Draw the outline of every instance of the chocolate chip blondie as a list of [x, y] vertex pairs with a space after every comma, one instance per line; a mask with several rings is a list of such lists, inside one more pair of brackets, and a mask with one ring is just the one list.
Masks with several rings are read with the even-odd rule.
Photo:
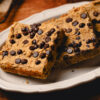
[[11, 28], [10, 33], [7, 40], [3, 46], [1, 47], [0, 56], [0, 67], [6, 71], [7, 72], [9, 72], [21, 75], [34, 77], [37, 78], [43, 79], [47, 78], [48, 75], [55, 62], [57, 54], [58, 54], [56, 50], [57, 48], [61, 43], [63, 39], [64, 34], [55, 26], [54, 27], [53, 21], [49, 21], [39, 24], [27, 25], [19, 23], [15, 23]]
[[98, 38], [99, 37], [100, 39], [100, 0], [95, 0], [97, 1], [94, 1], [88, 4], [84, 5], [84, 7], [85, 7], [92, 22], [94, 27], [95, 32]]
[[95, 35], [93, 30], [93, 26], [90, 19], [88, 15], [88, 13], [84, 7], [78, 7], [80, 8], [75, 8], [69, 12], [70, 13], [64, 15], [56, 20], [58, 22], [56, 22], [58, 26], [58, 27], [63, 29], [67, 38], [67, 39], [64, 46], [61, 48], [62, 52], [61, 56], [59, 58], [58, 62], [59, 62], [65, 65], [69, 65], [74, 64], [79, 62], [93, 57], [94, 56], [95, 56], [100, 53], [99, 49], [97, 48], [99, 48], [99, 44], [97, 39]]

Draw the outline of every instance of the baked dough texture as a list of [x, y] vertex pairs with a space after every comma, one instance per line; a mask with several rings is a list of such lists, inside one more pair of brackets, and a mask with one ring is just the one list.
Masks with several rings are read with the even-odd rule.
[[3, 46], [1, 47], [0, 56], [0, 64], [1, 68], [8, 72], [9, 72], [21, 75], [34, 77], [37, 78], [43, 79], [47, 78], [48, 75], [56, 60], [57, 52], [57, 50], [56, 50], [59, 45], [61, 45], [61, 43], [63, 39], [63, 33], [60, 33], [63, 31], [61, 31], [55, 27], [53, 23], [54, 21], [55, 20], [51, 20], [49, 24], [49, 21], [39, 24], [28, 25], [19, 23], [15, 23], [11, 28], [10, 33], [7, 40]]

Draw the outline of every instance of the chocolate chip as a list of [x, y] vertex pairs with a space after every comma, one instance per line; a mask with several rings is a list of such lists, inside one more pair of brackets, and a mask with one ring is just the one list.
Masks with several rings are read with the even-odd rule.
[[37, 49], [38, 47], [38, 45], [34, 45], [34, 48]]
[[27, 32], [29, 29], [26, 27], [24, 27], [20, 30], [22, 30], [22, 32]]
[[51, 53], [50, 49], [49, 51], [48, 49], [46, 52], [47, 55], [50, 55]]
[[73, 47], [73, 44], [71, 42], [69, 45], [68, 43], [68, 47]]
[[76, 42], [73, 46], [74, 48], [79, 46], [78, 42], [77, 44]]
[[29, 48], [30, 50], [34, 50], [36, 48], [34, 46], [30, 46]]
[[16, 53], [13, 49], [11, 52], [10, 50], [10, 55], [15, 56], [16, 54]]
[[38, 57], [39, 53], [38, 52], [34, 52], [33, 55], [34, 58]]
[[41, 42], [39, 47], [42, 49], [44, 47], [45, 43], [43, 40], [42, 42]]
[[68, 46], [73, 47], [78, 47], [78, 44], [73, 41], [73, 42], [68, 45]]
[[21, 49], [20, 48], [17, 52], [18, 56], [19, 55], [23, 53]]
[[92, 23], [87, 23], [87, 25], [91, 30], [93, 28]]
[[69, 28], [67, 29], [66, 30], [67, 34], [68, 33], [72, 32], [72, 30], [73, 29]]
[[34, 32], [33, 31], [32, 27], [28, 32], [30, 33]]
[[47, 36], [51, 36], [55, 31], [55, 29], [53, 27], [51, 30], [47, 32]]
[[73, 44], [73, 48], [78, 47], [80, 47], [82, 45], [81, 42], [77, 43], [73, 43], [75, 42], [71, 43]]
[[33, 32], [31, 32], [30, 35], [35, 36], [35, 33]]
[[14, 35], [11, 35], [11, 38], [14, 38]]
[[80, 35], [80, 32], [78, 31], [75, 32], [76, 35]]
[[67, 23], [72, 22], [73, 19], [71, 18], [67, 18], [66, 21]]
[[49, 44], [45, 44], [44, 46], [44, 50], [45, 49], [49, 47]]
[[43, 33], [43, 30], [39, 29], [37, 33], [40, 35]]
[[31, 33], [30, 34], [30, 38], [32, 39], [35, 35], [35, 33], [33, 32]]
[[86, 17], [87, 19], [87, 14], [86, 13], [82, 13], [81, 16], [81, 18], [85, 19]]
[[75, 21], [71, 23], [73, 24], [71, 25], [76, 26], [78, 23], [78, 21]]
[[93, 14], [96, 18], [99, 14], [99, 13], [95, 11], [94, 13], [93, 11]]
[[18, 64], [22, 63], [21, 62], [21, 60], [22, 59], [19, 58], [15, 59], [15, 63]]
[[40, 60], [36, 60], [35, 63], [37, 65], [41, 63], [41, 61]]
[[25, 28], [22, 28], [22, 31], [24, 36], [28, 35], [29, 29], [27, 27], [23, 27]]
[[17, 34], [16, 35], [17, 40], [18, 39], [21, 38], [21, 34], [19, 33]]
[[49, 42], [51, 39], [48, 35], [45, 39], [46, 42]]
[[38, 32], [39, 28], [38, 27], [34, 27], [36, 28], [33, 28], [33, 30], [35, 33]]
[[81, 50], [77, 47], [75, 47], [74, 49], [74, 53], [75, 52], [79, 53], [80, 51]]
[[86, 25], [84, 23], [80, 23], [79, 26], [81, 28], [82, 28]]
[[68, 54], [71, 54], [73, 52], [72, 48], [68, 48], [67, 51]]
[[29, 26], [32, 28], [38, 27], [37, 26], [37, 24], [35, 23]]
[[92, 40], [91, 40], [90, 39], [85, 42], [88, 44], [92, 42]]
[[8, 55], [8, 51], [3, 51], [2, 56], [3, 54], [3, 57]]
[[96, 24], [97, 22], [96, 18], [95, 20], [94, 18], [92, 21], [93, 24]]
[[32, 44], [36, 44], [36, 40], [34, 40], [33, 39]]
[[26, 59], [22, 59], [21, 62], [23, 64], [25, 64], [29, 61]]
[[10, 42], [12, 44], [16, 43], [15, 42], [15, 40], [11, 39]]
[[36, 23], [31, 25], [30, 24], [31, 28], [33, 28], [37, 27], [41, 25], [41, 23]]
[[30, 41], [26, 40], [25, 40], [24, 39], [23, 44], [26, 44]]
[[77, 38], [76, 36], [76, 40], [80, 40], [80, 39], [79, 35]]
[[41, 53], [40, 55], [40, 59], [41, 57], [42, 59], [46, 57], [46, 54], [45, 53]]
[[49, 31], [52, 33], [56, 32], [55, 31], [55, 29], [53, 28]]
[[63, 57], [63, 60], [67, 60], [68, 58], [67, 54], [66, 56], [65, 54]]

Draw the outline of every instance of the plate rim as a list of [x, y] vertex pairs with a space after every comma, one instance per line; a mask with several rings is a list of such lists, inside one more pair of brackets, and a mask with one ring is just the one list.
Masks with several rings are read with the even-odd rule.
[[[27, 89], [24, 85], [23, 88], [21, 86], [23, 85], [18, 85], [5, 81], [1, 79], [0, 80], [0, 88], [7, 91], [19, 92], [24, 93], [42, 93], [54, 91], [60, 90], [67, 89], [80, 84], [91, 81], [97, 78], [98, 77], [100, 77], [100, 73], [98, 72], [100, 72], [100, 68], [98, 68], [94, 69], [95, 70], [89, 72], [73, 78], [66, 80], [58, 82], [48, 84], [42, 85], [33, 85], [29, 86], [29, 84]], [[32, 20], [32, 17], [35, 17], [41, 14], [45, 14], [44, 15], [48, 12], [52, 12], [54, 10], [59, 9], [66, 6], [67, 7], [71, 5], [74, 6], [79, 3], [82, 4], [80, 3], [84, 4], [89, 2], [85, 1], [84, 1], [82, 2], [73, 3], [69, 4], [65, 4], [61, 6], [54, 8], [48, 9], [41, 12], [33, 15], [23, 20], [22, 20], [18, 22], [24, 23], [30, 21], [31, 18]], [[0, 36], [5, 36], [7, 39], [7, 34], [3, 34], [3, 33], [7, 33], [7, 32], [11, 26], [5, 30], [1, 32], [0, 31]], [[4, 40], [6, 39], [2, 40], [2, 42], [6, 41]], [[70, 82], [74, 82], [72, 83], [70, 85]], [[84, 77], [84, 79], [81, 78]], [[68, 82], [69, 80], [69, 84]], [[66, 84], [67, 82], [67, 86]]]
[[[27, 87], [29, 88], [24, 87], [22, 90], [21, 86], [23, 85], [17, 85], [16, 89], [14, 88], [12, 88], [16, 86], [16, 84], [10, 83], [0, 79], [0, 88], [7, 91], [13, 92], [28, 93], [45, 93], [53, 91], [64, 90], [78, 85], [89, 82], [96, 79], [96, 78], [100, 77], [100, 68], [98, 68], [85, 74], [83, 74], [77, 77], [75, 77], [71, 79], [53, 83], [42, 85], [32, 85]], [[11, 87], [6, 87], [7, 85], [7, 84]], [[69, 80], [71, 81], [68, 83]], [[84, 79], [81, 78], [84, 77]], [[67, 86], [66, 85], [67, 82]], [[61, 85], [62, 83], [62, 87]], [[49, 85], [49, 89], [48, 87]], [[69, 87], [68, 85], [69, 84]]]

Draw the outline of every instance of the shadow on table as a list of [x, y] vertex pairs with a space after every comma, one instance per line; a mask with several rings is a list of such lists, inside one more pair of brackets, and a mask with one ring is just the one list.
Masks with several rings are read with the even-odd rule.
[[[32, 100], [36, 99], [34, 100], [42, 99], [47, 100], [48, 98], [52, 100], [52, 99], [56, 99], [55, 100], [59, 98], [59, 99], [74, 100], [96, 100], [95, 97], [100, 96], [100, 80], [99, 78], [94, 81], [87, 83], [85, 83], [83, 84], [69, 89], [58, 91], [46, 93], [35, 94], [37, 93], [33, 94], [26, 94], [20, 93], [8, 92], [1, 90], [3, 94], [4, 92], [4, 97], [11, 98], [7, 100]], [[97, 100], [99, 100], [98, 98]]]

